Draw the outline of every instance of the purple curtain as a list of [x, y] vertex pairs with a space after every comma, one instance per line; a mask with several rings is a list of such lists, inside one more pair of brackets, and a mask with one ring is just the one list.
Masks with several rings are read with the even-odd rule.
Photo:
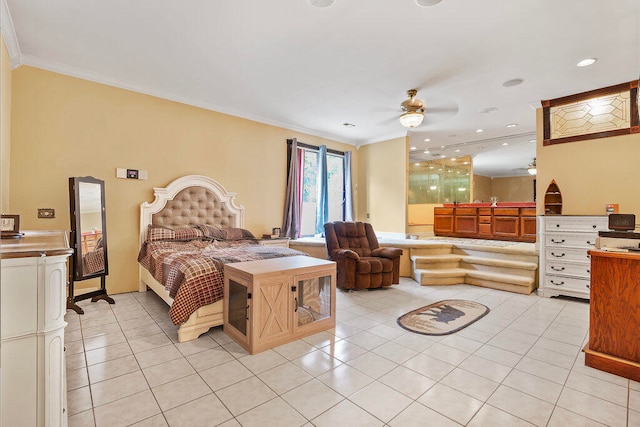
[[300, 235], [301, 203], [301, 177], [300, 177], [302, 157], [302, 149], [298, 148], [297, 140], [294, 138], [288, 141], [289, 156], [288, 175], [285, 204], [284, 209], [284, 215], [282, 227], [282, 236], [293, 239], [297, 239]]

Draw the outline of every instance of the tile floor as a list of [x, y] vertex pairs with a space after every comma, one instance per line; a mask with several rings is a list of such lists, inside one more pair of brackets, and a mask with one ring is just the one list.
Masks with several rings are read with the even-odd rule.
[[[640, 426], [640, 383], [586, 367], [581, 349], [588, 336], [588, 304], [572, 300], [520, 295], [465, 285], [426, 288], [409, 279], [402, 279], [400, 285], [381, 290], [337, 293], [337, 328], [251, 356], [216, 327], [192, 342], [177, 343], [176, 328], [169, 319], [167, 306], [152, 292], [114, 295], [116, 304], [81, 302], [86, 314], [79, 316], [68, 310], [66, 334], [69, 426], [331, 426], [628, 426]], [[423, 336], [406, 331], [396, 325], [397, 317], [413, 309], [447, 298], [471, 299], [490, 307], [490, 314], [458, 333], [442, 337]]]

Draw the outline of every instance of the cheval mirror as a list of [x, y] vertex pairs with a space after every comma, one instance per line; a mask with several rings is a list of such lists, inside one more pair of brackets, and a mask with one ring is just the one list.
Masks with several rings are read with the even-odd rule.
[[[76, 304], [77, 301], [92, 298], [92, 302], [102, 299], [113, 305], [115, 301], [107, 295], [106, 284], [106, 277], [108, 273], [106, 220], [104, 181], [91, 177], [69, 177], [69, 183], [71, 238], [75, 254], [70, 259], [70, 268], [69, 293], [67, 299], [67, 309], [71, 309], [80, 314], [84, 314], [84, 310]], [[75, 295], [74, 282], [95, 278], [100, 278], [100, 285], [99, 289]]]

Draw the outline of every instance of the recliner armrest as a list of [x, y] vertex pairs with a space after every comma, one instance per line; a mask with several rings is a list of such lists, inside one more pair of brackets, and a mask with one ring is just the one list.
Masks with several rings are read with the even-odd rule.
[[390, 247], [378, 247], [372, 251], [371, 255], [373, 256], [382, 257], [390, 259], [400, 257], [403, 253], [402, 249]]
[[351, 250], [347, 249], [339, 249], [332, 251], [330, 257], [333, 259], [343, 259], [347, 258], [359, 261], [360, 259], [359, 255], [355, 252]]

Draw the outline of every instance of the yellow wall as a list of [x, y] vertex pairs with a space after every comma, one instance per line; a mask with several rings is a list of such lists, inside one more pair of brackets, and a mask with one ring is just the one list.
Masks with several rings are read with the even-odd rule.
[[491, 197], [497, 197], [499, 202], [512, 202], [533, 201], [533, 181], [536, 176], [523, 176], [494, 178], [478, 175], [474, 175], [473, 200], [478, 200], [488, 202]]
[[407, 175], [408, 149], [406, 136], [394, 139], [367, 145], [359, 148], [359, 154], [360, 172], [358, 176], [359, 194], [359, 204], [358, 217], [365, 221], [370, 222], [377, 232], [393, 232], [406, 233], [406, 214], [407, 198], [406, 194], [407, 182]]
[[473, 177], [473, 192], [472, 201], [480, 200], [478, 201], [488, 202], [493, 195], [491, 185], [491, 178], [485, 176], [474, 174]]
[[582, 141], [546, 146], [542, 146], [542, 109], [537, 110], [537, 214], [544, 215], [544, 193], [553, 178], [561, 190], [563, 204], [562, 215], [604, 215], [606, 203], [619, 203], [620, 213], [634, 214], [640, 219], [640, 190], [637, 185], [640, 160], [640, 134], [636, 134]]
[[[21, 214], [21, 229], [69, 229], [68, 177], [91, 175], [105, 181], [109, 267], [107, 286], [110, 293], [120, 293], [137, 289], [137, 262], [140, 203], [153, 200], [153, 187], [163, 187], [176, 178], [190, 174], [200, 174], [212, 177], [237, 195], [236, 201], [245, 207], [245, 227], [258, 236], [282, 224], [286, 179], [286, 139], [294, 137], [303, 142], [316, 145], [324, 144], [333, 149], [355, 151], [353, 146], [141, 94], [30, 67], [23, 66], [13, 70], [12, 95], [11, 207], [14, 213]], [[115, 179], [116, 167], [148, 170], [149, 180]], [[37, 219], [37, 208], [56, 208], [56, 219]], [[358, 177], [358, 154], [353, 152], [353, 174]], [[89, 287], [96, 284], [80, 282], [77, 287]], [[354, 199], [359, 200], [356, 189]]]
[[11, 213], [9, 201], [10, 193], [10, 174], [11, 134], [11, 66], [8, 51], [3, 38], [1, 42], [0, 73], [0, 151], [1, 173], [0, 178], [1, 182], [0, 193], [0, 211], [4, 213]]
[[491, 181], [491, 187], [492, 195], [498, 198], [498, 201], [503, 202], [512, 202], [533, 201], [533, 183], [535, 176], [527, 176], [493, 178]]

